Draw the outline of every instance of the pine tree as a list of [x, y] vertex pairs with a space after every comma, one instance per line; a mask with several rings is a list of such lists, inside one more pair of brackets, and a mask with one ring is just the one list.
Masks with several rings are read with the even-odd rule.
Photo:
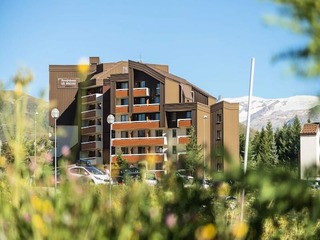
[[197, 168], [201, 166], [201, 164], [203, 156], [202, 152], [203, 148], [202, 146], [197, 144], [197, 138], [195, 130], [193, 126], [192, 126], [189, 133], [190, 135], [190, 140], [188, 144], [186, 146], [186, 150], [187, 154], [186, 159], [186, 169], [191, 172], [192, 176], [193, 175]]

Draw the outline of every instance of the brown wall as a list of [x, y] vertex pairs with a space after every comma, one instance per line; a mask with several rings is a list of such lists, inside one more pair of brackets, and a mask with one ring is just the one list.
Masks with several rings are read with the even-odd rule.
[[56, 108], [60, 111], [60, 117], [75, 99], [78, 89], [78, 85], [74, 88], [62, 87], [61, 84], [59, 88], [58, 78], [73, 79], [80, 80], [77, 70], [77, 65], [69, 65], [65, 66], [59, 65], [49, 65], [49, 94], [50, 104], [49, 109], [50, 107], [49, 116], [49, 125], [52, 126], [54, 125], [54, 120], [51, 116], [51, 109]]
[[179, 103], [180, 91], [179, 92], [180, 87], [178, 82], [170, 80], [171, 79], [166, 78], [165, 83], [165, 102], [166, 104], [171, 103]]

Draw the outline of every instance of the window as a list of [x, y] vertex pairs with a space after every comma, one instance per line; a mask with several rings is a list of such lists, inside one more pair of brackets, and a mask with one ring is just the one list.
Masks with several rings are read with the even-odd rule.
[[176, 122], [176, 113], [174, 112], [172, 113], [171, 114], [171, 120], [172, 122]]
[[154, 102], [156, 103], [160, 103], [160, 97], [158, 96], [156, 96]]
[[124, 154], [129, 154], [129, 150], [128, 147], [121, 147], [121, 152]]
[[121, 138], [128, 138], [129, 136], [128, 131], [121, 131]]
[[176, 129], [172, 129], [172, 137], [175, 138], [176, 138]]
[[190, 135], [191, 133], [191, 128], [187, 128], [186, 131], [186, 135]]
[[186, 114], [187, 119], [188, 118], [192, 118], [192, 114], [191, 111], [187, 111]]
[[221, 137], [222, 133], [221, 135], [221, 130], [217, 130], [217, 140], [220, 140], [222, 136]]
[[146, 115], [144, 114], [138, 114], [138, 121], [145, 121], [146, 119]]
[[145, 135], [145, 130], [138, 130], [138, 137], [145, 137], [146, 133]]
[[217, 114], [217, 123], [221, 123], [222, 121], [222, 115], [221, 114]]
[[156, 137], [162, 137], [163, 135], [163, 130], [156, 130], [155, 133]]
[[121, 105], [128, 105], [129, 103], [128, 98], [123, 98], [125, 99], [121, 99]]
[[138, 88], [142, 88], [146, 87], [145, 81], [138, 81], [135, 83], [135, 87]]
[[156, 163], [155, 166], [156, 170], [163, 170], [163, 163], [159, 162], [160, 163]]
[[158, 153], [162, 153], [163, 151], [163, 147], [161, 146], [156, 146], [155, 148], [155, 152]]
[[125, 122], [130, 120], [129, 119], [128, 115], [121, 115], [121, 122]]
[[142, 154], [145, 153], [145, 147], [138, 147], [138, 154]]
[[128, 89], [128, 82], [119, 82], [116, 84], [116, 88], [119, 89]]
[[138, 98], [134, 98], [134, 104], [146, 104], [146, 98], [142, 97]]
[[160, 95], [160, 83], [157, 83], [156, 91], [156, 95]]
[[160, 120], [160, 113], [155, 113], [155, 120]]
[[175, 154], [177, 153], [177, 149], [175, 145], [173, 146], [172, 147], [172, 153]]

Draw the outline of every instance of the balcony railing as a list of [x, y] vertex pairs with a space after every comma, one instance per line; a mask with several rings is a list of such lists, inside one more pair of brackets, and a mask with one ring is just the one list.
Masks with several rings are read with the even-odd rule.
[[[121, 156], [128, 162], [133, 162], [148, 161], [152, 161], [153, 163], [157, 162], [161, 162], [165, 161], [166, 157], [166, 153], [144, 153], [142, 154], [122, 154]], [[112, 157], [113, 162], [115, 162], [118, 156], [114, 155]]]
[[128, 97], [128, 89], [117, 89], [116, 92], [116, 98], [123, 98]]
[[113, 125], [113, 130], [125, 130], [142, 129], [156, 129], [160, 127], [160, 121], [158, 120], [152, 120], [148, 121], [140, 121], [122, 122], [115, 122]]
[[91, 141], [89, 142], [82, 142], [81, 145], [81, 150], [84, 151], [88, 150], [101, 149], [102, 147], [102, 141]]
[[191, 127], [191, 119], [178, 119], [177, 122], [177, 127], [184, 127], [186, 128]]
[[102, 117], [102, 110], [100, 109], [92, 109], [94, 110], [90, 110], [81, 112], [82, 116], [82, 119], [86, 119], [95, 118]]
[[149, 96], [149, 88], [134, 88], [133, 91], [133, 96], [136, 97], [140, 97]]
[[112, 146], [118, 147], [125, 146], [154, 146], [165, 145], [166, 143], [165, 137], [137, 137], [133, 138], [118, 138], [112, 139]]
[[98, 102], [102, 102], [102, 94], [98, 93], [94, 94], [93, 94], [82, 96], [81, 98], [82, 100], [81, 99], [82, 104], [85, 104]]
[[178, 144], [188, 144], [190, 140], [190, 136], [178, 136], [178, 139], [177, 137]]
[[155, 103], [157, 104], [137, 104], [133, 106], [133, 112], [135, 113], [152, 112], [158, 112], [160, 111], [160, 107], [159, 103]]
[[91, 135], [97, 133], [101, 133], [102, 131], [102, 126], [100, 125], [94, 125], [92, 126], [86, 126], [81, 128], [81, 134], [84, 135]]
[[128, 113], [128, 105], [116, 105], [116, 113]]

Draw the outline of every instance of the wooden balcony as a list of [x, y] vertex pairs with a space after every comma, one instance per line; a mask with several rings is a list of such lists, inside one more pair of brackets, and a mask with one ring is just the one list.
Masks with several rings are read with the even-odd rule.
[[191, 127], [191, 119], [178, 119], [177, 122], [177, 127], [182, 128], [187, 128]]
[[153, 104], [145, 105], [147, 104], [142, 104], [140, 105], [134, 105], [133, 108], [133, 112], [136, 113], [154, 112], [159, 112], [160, 110], [160, 105], [158, 104]]
[[117, 89], [116, 92], [116, 98], [124, 98], [128, 97], [128, 89]]
[[178, 144], [188, 144], [190, 140], [190, 136], [178, 136]]
[[117, 138], [112, 140], [112, 146], [118, 147], [125, 146], [154, 146], [165, 145], [165, 141], [166, 142], [164, 137], [139, 137], [137, 138]]
[[86, 119], [97, 118], [102, 117], [102, 110], [100, 109], [92, 109], [94, 110], [84, 111], [80, 114], [82, 114], [82, 119]]
[[97, 133], [102, 133], [102, 126], [100, 125], [92, 125], [94, 126], [90, 126], [82, 127], [81, 130], [81, 135], [93, 135]]
[[[148, 153], [144, 154], [122, 154], [122, 157], [128, 162], [137, 163], [135, 162], [147, 161], [158, 162], [162, 162], [164, 161], [164, 157], [165, 153], [151, 153], [147, 154]], [[117, 156], [113, 155], [115, 156], [112, 156], [112, 161], [115, 162], [116, 162]]]
[[92, 150], [97, 149], [101, 149], [102, 147], [102, 141], [93, 141], [91, 142], [82, 142], [81, 145], [81, 151]]
[[116, 108], [116, 113], [128, 113], [128, 105], [117, 105]]
[[113, 130], [126, 130], [143, 129], [156, 129], [160, 127], [160, 121], [156, 120], [154, 121], [142, 121], [124, 122], [115, 122], [112, 127], [113, 127]]
[[133, 91], [133, 96], [136, 97], [142, 97], [149, 96], [149, 88], [134, 88]]
[[81, 100], [82, 104], [86, 104], [90, 103], [101, 102], [102, 100], [102, 94], [89, 94], [91, 95], [82, 96]]

